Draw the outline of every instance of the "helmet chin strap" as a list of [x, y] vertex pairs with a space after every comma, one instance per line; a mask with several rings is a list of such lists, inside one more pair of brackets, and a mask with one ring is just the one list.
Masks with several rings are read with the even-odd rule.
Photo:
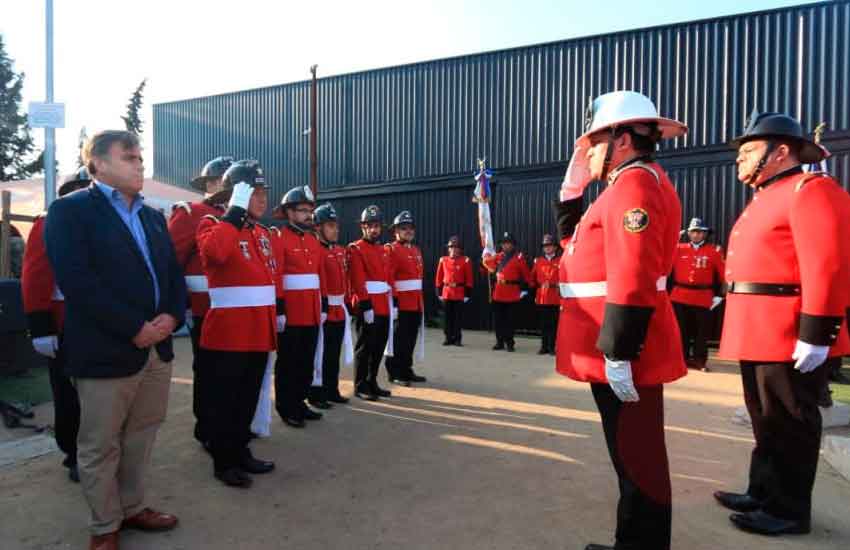
[[602, 172], [599, 179], [601, 181], [606, 181], [610, 170], [611, 161], [612, 153], [612, 146], [613, 146], [616, 128], [611, 127], [608, 135], [606, 151], [605, 158], [603, 164]]
[[772, 140], [768, 140], [767, 147], [764, 153], [758, 163], [756, 168], [753, 173], [750, 177], [747, 182], [748, 185], [755, 186], [758, 177], [763, 170], [767, 162], [769, 155], [772, 153], [776, 146], [775, 142]]

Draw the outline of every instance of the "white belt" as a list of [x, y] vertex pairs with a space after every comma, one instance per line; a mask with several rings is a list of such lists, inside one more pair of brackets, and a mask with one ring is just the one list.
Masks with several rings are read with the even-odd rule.
[[276, 302], [275, 289], [274, 285], [267, 285], [265, 286], [239, 286], [212, 288], [209, 289], [210, 299], [210, 305], [211, 309], [245, 307], [251, 307], [274, 306]]
[[344, 302], [345, 294], [341, 294], [339, 295], [327, 295], [328, 306], [343, 306]]
[[303, 290], [320, 289], [320, 280], [318, 274], [291, 274], [283, 276], [283, 286], [284, 290]]
[[[599, 282], [565, 283], [559, 283], [560, 295], [563, 298], [576, 298], [601, 297], [607, 295], [607, 281], [601, 281]], [[662, 276], [656, 282], [656, 290], [661, 291], [666, 290], [667, 276]]]
[[409, 280], [402, 280], [396, 281], [394, 285], [394, 289], [399, 292], [412, 291], [417, 291], [422, 290], [422, 279], [411, 279]]
[[55, 284], [54, 289], [52, 296], [52, 301], [63, 301], [66, 299], [65, 298], [62, 292], [59, 288], [57, 284], [56, 286]]
[[208, 280], [206, 276], [202, 275], [186, 275], [185, 278], [186, 285], [189, 292], [198, 293], [205, 293], [209, 291], [208, 284]]
[[382, 281], [366, 281], [366, 287], [367, 293], [372, 294], [383, 294], [389, 292], [390, 288], [386, 282]]

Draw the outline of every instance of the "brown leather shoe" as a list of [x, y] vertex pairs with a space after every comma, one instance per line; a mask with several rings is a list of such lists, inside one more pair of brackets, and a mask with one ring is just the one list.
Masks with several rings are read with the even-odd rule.
[[145, 508], [140, 512], [133, 516], [122, 520], [121, 529], [135, 529], [143, 531], [164, 531], [173, 529], [178, 524], [178, 518], [174, 515], [158, 512], [150, 508]]
[[91, 535], [90, 541], [89, 550], [118, 550], [118, 531], [101, 535]]

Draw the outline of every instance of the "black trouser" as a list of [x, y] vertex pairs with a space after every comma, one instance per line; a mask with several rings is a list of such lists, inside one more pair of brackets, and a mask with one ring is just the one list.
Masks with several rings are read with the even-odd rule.
[[194, 437], [199, 441], [204, 442], [209, 438], [207, 437], [204, 418], [207, 413], [204, 407], [208, 407], [207, 400], [203, 395], [204, 387], [202, 362], [202, 352], [200, 348], [200, 341], [203, 321], [203, 317], [192, 316], [193, 323], [190, 332], [190, 337], [192, 346], [193, 354], [192, 368], [193, 372], [193, 392], [192, 396], [193, 412], [196, 420], [194, 431]]
[[250, 440], [250, 427], [257, 405], [269, 352], [236, 352], [202, 349], [205, 387], [204, 397], [208, 400], [207, 432], [209, 436], [210, 450], [213, 457], [215, 471], [220, 472], [238, 466]]
[[591, 384], [593, 395], [600, 413], [609, 454], [618, 477], [620, 494], [617, 510], [616, 550], [669, 550], [671, 538], [671, 524], [672, 518], [670, 474], [664, 432], [663, 385], [637, 387], [640, 401], [632, 403], [624, 403], [619, 400], [608, 384]]
[[278, 335], [278, 351], [275, 367], [275, 382], [276, 410], [283, 417], [294, 419], [303, 419], [306, 407], [304, 403], [311, 385], [313, 376], [315, 355], [318, 336], [318, 326], [287, 326], [282, 333]]
[[519, 302], [502, 302], [492, 301], [496, 336], [498, 344], [508, 344], [512, 346], [515, 344], [514, 339], [514, 317], [516, 314], [516, 307]]
[[447, 342], [451, 344], [458, 344], [462, 343], [462, 316], [465, 303], [461, 300], [444, 300], [445, 322], [445, 326], [444, 331]]
[[69, 467], [77, 463], [77, 439], [80, 423], [80, 406], [78, 394], [70, 379], [64, 372], [65, 359], [60, 336], [60, 344], [55, 358], [48, 358], [49, 379], [53, 396], [54, 418], [54, 434], [58, 447], [66, 456], [63, 464]]
[[537, 305], [540, 322], [541, 332], [541, 350], [548, 352], [554, 352], [559, 314], [559, 306], [555, 305]]
[[702, 307], [673, 302], [674, 311], [679, 325], [683, 352], [685, 360], [691, 359], [705, 364], [708, 357], [707, 340], [711, 325], [711, 309]]
[[822, 419], [817, 405], [819, 396], [835, 363], [840, 361], [841, 357], [830, 359], [811, 373], [801, 373], [793, 368], [794, 363], [760, 363], [741, 361], [741, 370], [745, 401], [751, 420], [756, 444], [751, 459], [748, 494], [764, 502], [762, 509], [775, 516], [794, 520], [809, 521], [811, 516], [811, 498], [817, 467], [822, 430]]
[[340, 356], [345, 330], [345, 320], [341, 321], [328, 321], [323, 325], [324, 337], [323, 359], [322, 370], [322, 397], [326, 399], [340, 395], [338, 387], [340, 368]]
[[421, 323], [423, 313], [415, 311], [399, 311], [394, 333], [393, 344], [393, 357], [387, 357], [385, 363], [388, 374], [391, 378], [402, 379], [409, 379], [413, 374], [413, 355]]
[[354, 360], [355, 376], [355, 389], [362, 383], [376, 384], [380, 365], [388, 338], [389, 317], [375, 315], [373, 324], [366, 324], [361, 313], [354, 318], [357, 337]]

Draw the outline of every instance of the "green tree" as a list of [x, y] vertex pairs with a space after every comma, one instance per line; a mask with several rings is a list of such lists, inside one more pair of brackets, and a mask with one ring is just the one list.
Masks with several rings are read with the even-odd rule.
[[27, 115], [20, 112], [21, 92], [25, 74], [13, 72], [13, 61], [6, 53], [2, 35], [0, 35], [0, 181], [7, 181], [26, 178], [43, 170], [43, 159], [40, 154], [37, 159], [32, 159], [32, 154], [35, 148], [27, 121]]
[[132, 95], [127, 105], [127, 115], [122, 117], [126, 127], [127, 131], [131, 132], [139, 136], [143, 133], [140, 115], [143, 97], [142, 93], [146, 85], [146, 79], [143, 79]]
[[85, 126], [83, 126], [80, 131], [78, 139], [78, 156], [76, 161], [77, 163], [77, 168], [84, 166], [83, 155], [83, 150], [85, 145], [88, 138]]

